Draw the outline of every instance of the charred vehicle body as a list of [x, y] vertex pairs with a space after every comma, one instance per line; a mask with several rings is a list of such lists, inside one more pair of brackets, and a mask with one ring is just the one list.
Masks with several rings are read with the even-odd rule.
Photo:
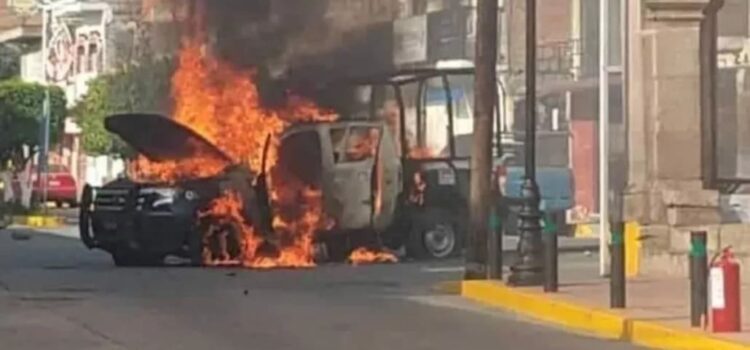
[[[186, 178], [175, 183], [161, 182], [139, 182], [126, 178], [119, 179], [99, 188], [86, 185], [81, 199], [80, 220], [80, 234], [83, 242], [89, 249], [98, 248], [109, 252], [117, 266], [152, 265], [161, 263], [166, 255], [173, 255], [187, 258], [195, 265], [200, 265], [204, 260], [204, 245], [223, 246], [223, 249], [207, 249], [214, 254], [228, 254], [233, 257], [240, 254], [238, 230], [230, 224], [218, 224], [201, 213], [210, 203], [228, 190], [239, 194], [243, 205], [242, 215], [246, 221], [258, 227], [260, 233], [270, 238], [270, 215], [267, 211], [267, 191], [265, 187], [265, 174], [255, 174], [246, 167], [232, 163], [229, 157], [195, 132], [167, 118], [157, 115], [139, 114], [109, 116], [105, 124], [107, 130], [119, 136], [139, 152], [154, 161], [172, 161], [199, 157], [223, 166], [223, 170], [213, 176], [202, 178]], [[225, 233], [214, 235], [217, 239], [205, 241], [204, 236], [208, 225], [216, 225]]]

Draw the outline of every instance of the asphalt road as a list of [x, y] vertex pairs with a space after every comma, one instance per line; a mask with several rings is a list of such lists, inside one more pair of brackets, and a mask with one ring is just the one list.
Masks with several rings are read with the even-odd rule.
[[[244, 349], [530, 349], [631, 349], [627, 344], [591, 339], [534, 323], [463, 300], [456, 296], [439, 294], [431, 288], [439, 281], [460, 277], [460, 261], [369, 266], [326, 265], [310, 270], [255, 271], [235, 269], [206, 269], [173, 267], [136, 269], [115, 268], [106, 253], [86, 250], [77, 240], [61, 236], [36, 233], [29, 237], [0, 230], [0, 348], [4, 350], [29, 349]], [[596, 271], [596, 258], [577, 253], [561, 258], [563, 281]]]

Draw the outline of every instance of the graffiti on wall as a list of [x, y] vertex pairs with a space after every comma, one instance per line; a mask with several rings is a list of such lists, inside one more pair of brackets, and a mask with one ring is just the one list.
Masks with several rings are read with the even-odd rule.
[[65, 81], [69, 77], [73, 63], [73, 50], [74, 42], [68, 26], [52, 16], [49, 16], [49, 30], [50, 34], [47, 45], [47, 54], [45, 58], [46, 62], [46, 76], [47, 80], [55, 83]]
[[65, 22], [62, 18], [50, 15], [47, 24], [48, 32], [46, 62], [46, 77], [49, 82], [56, 83], [64, 83], [70, 81], [73, 76], [80, 74], [98, 73], [102, 71], [104, 58], [103, 54], [104, 44], [102, 26], [98, 25], [92, 26], [82, 26], [75, 28], [74, 36], [72, 26]]

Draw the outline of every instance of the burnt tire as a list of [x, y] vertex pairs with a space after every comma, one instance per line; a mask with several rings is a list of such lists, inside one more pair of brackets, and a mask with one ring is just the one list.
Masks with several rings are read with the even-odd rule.
[[346, 235], [335, 235], [326, 238], [322, 242], [325, 247], [325, 252], [326, 252], [324, 261], [329, 262], [345, 262], [348, 258], [352, 251], [352, 245], [348, 236]]
[[412, 223], [406, 247], [409, 256], [419, 260], [438, 259], [444, 259], [455, 256], [461, 251], [462, 247], [464, 226], [459, 215], [451, 213], [444, 209], [432, 208], [428, 208], [412, 215]]
[[93, 228], [91, 222], [91, 214], [93, 199], [93, 188], [87, 184], [83, 190], [81, 200], [81, 207], [79, 210], [79, 231], [80, 239], [89, 250], [97, 246], [97, 242], [92, 234]]
[[243, 231], [241, 223], [232, 220], [227, 222], [213, 221], [209, 221], [207, 225], [203, 227], [202, 233], [193, 239], [200, 238], [200, 242], [192, 243], [192, 245], [200, 248], [191, 252], [191, 264], [195, 266], [203, 265], [207, 259], [210, 261], [217, 261], [236, 260], [241, 263], [244, 258], [247, 254], [254, 254], [258, 252], [244, 252], [245, 247], [242, 235]]

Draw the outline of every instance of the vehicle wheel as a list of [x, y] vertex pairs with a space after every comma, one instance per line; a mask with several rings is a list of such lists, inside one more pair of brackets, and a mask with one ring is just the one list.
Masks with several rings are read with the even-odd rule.
[[407, 253], [411, 256], [418, 259], [444, 259], [452, 256], [456, 254], [460, 251], [462, 242], [461, 238], [462, 226], [459, 219], [445, 210], [439, 209], [428, 209], [423, 212], [414, 215], [412, 227], [409, 236], [409, 240], [407, 246]]
[[351, 245], [349, 241], [345, 235], [335, 235], [328, 238], [323, 241], [325, 246], [326, 252], [326, 260], [329, 262], [342, 262], [346, 260], [351, 252]]
[[[207, 239], [201, 243], [201, 250], [205, 253], [210, 253], [209, 260], [221, 262], [236, 261], [241, 264], [247, 254], [255, 254], [258, 252], [244, 252], [245, 248], [243, 240], [241, 224], [232, 221], [225, 223], [215, 223], [212, 229], [209, 229]], [[206, 247], [208, 252], [204, 251]]]

